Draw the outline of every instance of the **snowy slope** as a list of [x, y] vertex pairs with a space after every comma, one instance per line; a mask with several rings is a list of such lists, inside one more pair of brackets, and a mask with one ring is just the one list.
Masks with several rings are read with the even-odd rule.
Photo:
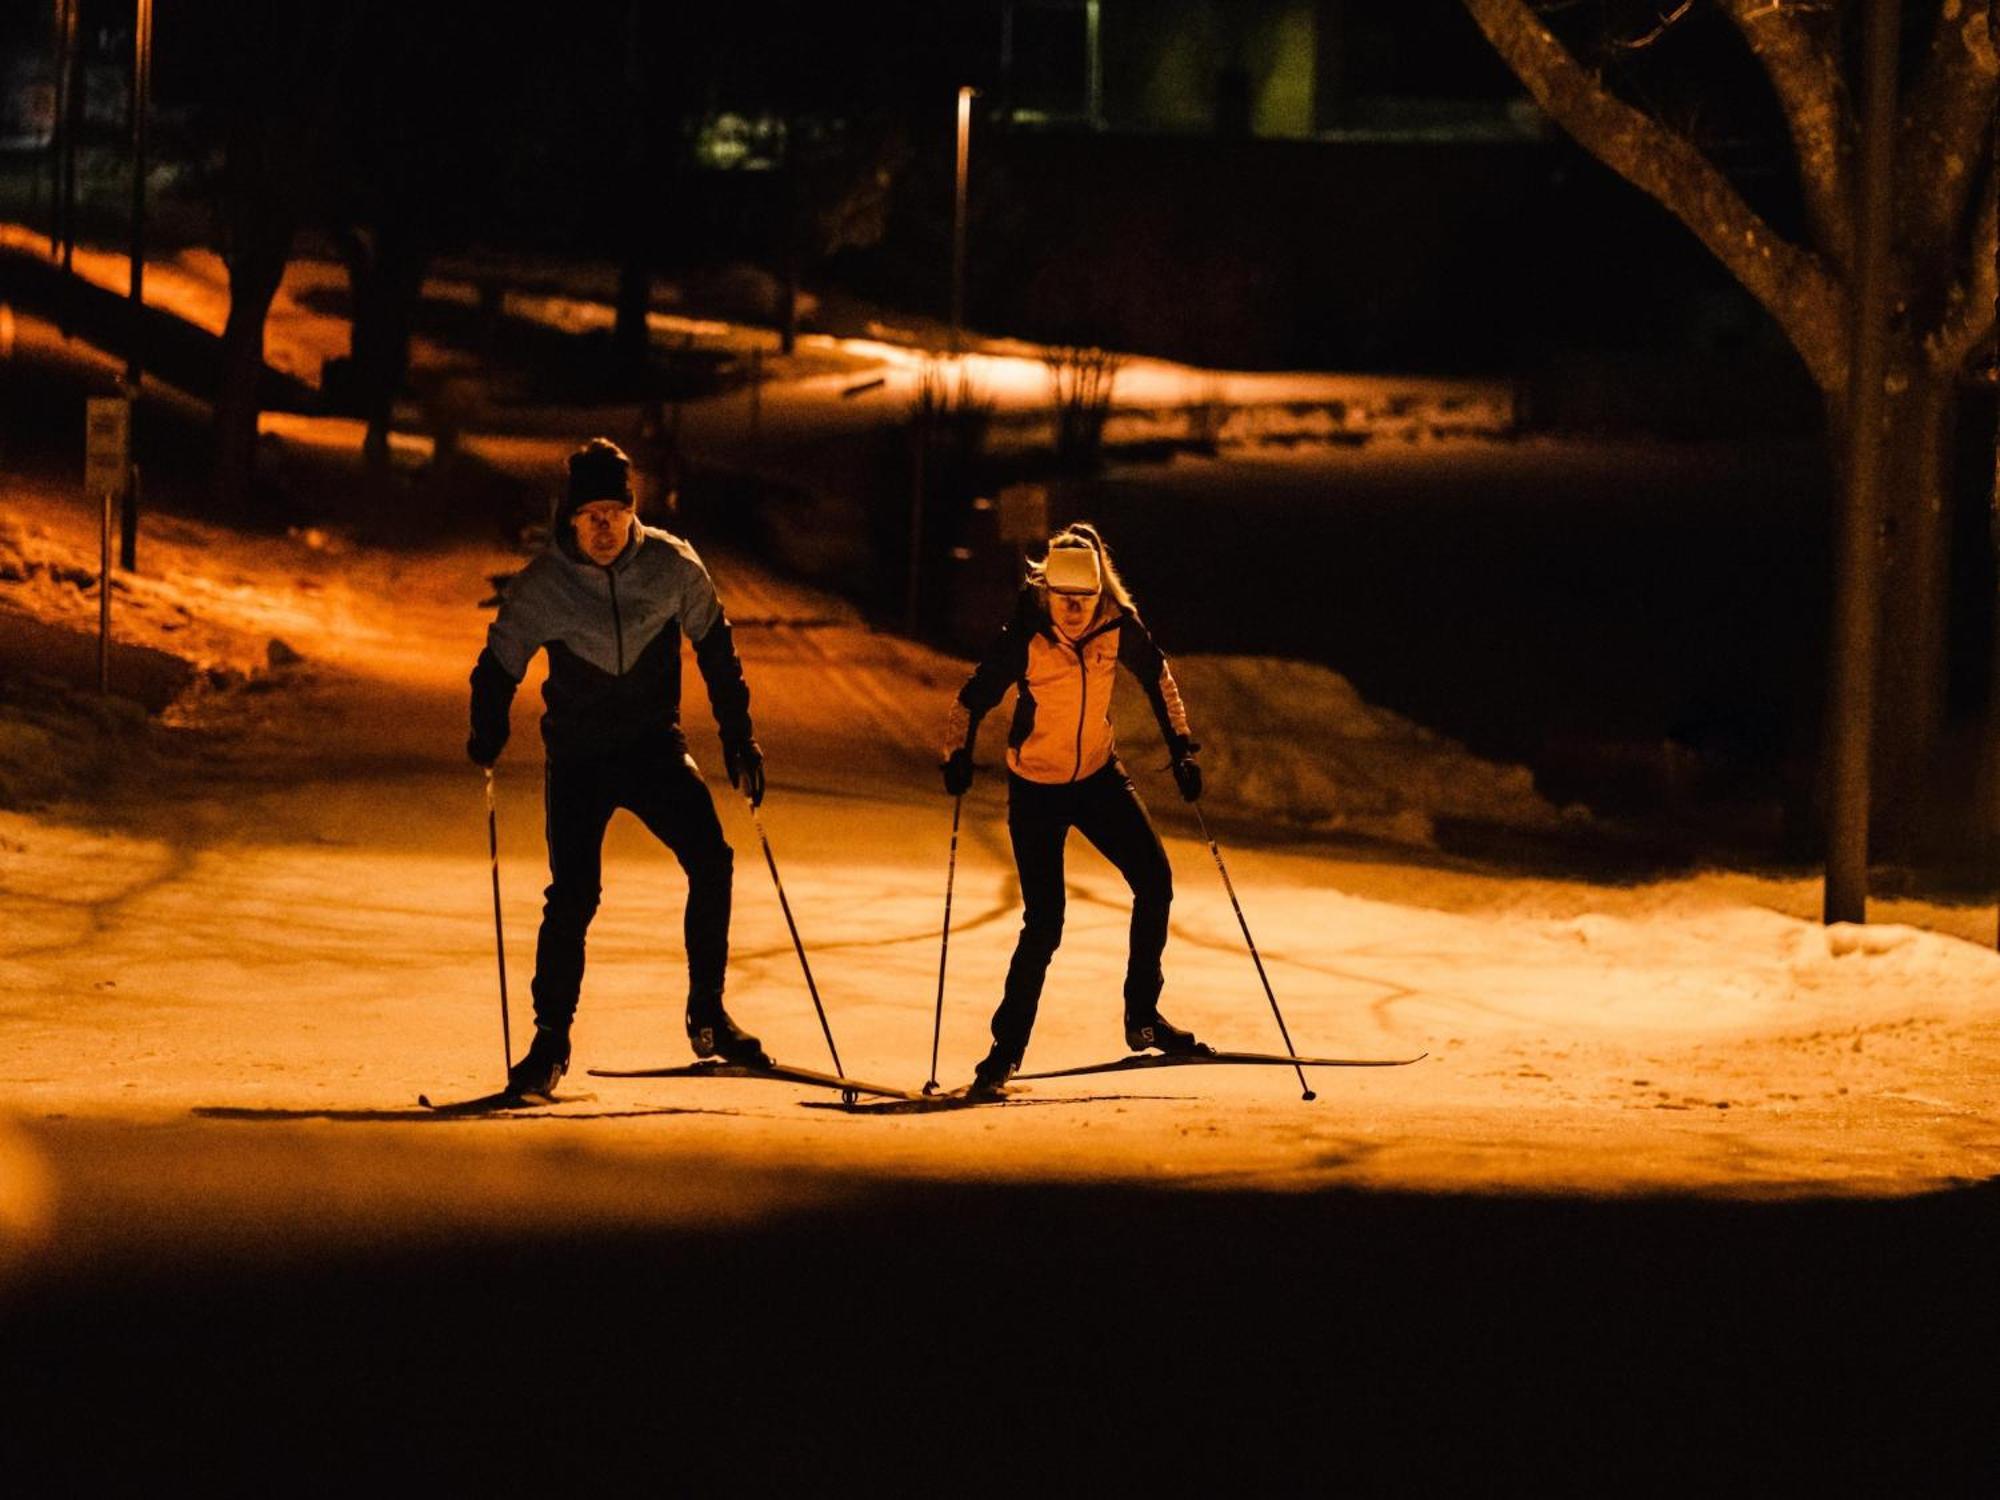
[[[1364, 701], [1341, 675], [1317, 664], [1267, 657], [1177, 656], [1173, 666], [1195, 729], [1214, 806], [1276, 823], [1352, 833], [1421, 846], [1431, 844], [1436, 819], [1455, 818], [1523, 828], [1546, 828], [1562, 821], [1558, 811], [1537, 794], [1527, 769], [1482, 761], [1451, 740]], [[1125, 690], [1114, 698], [1115, 722], [1128, 758], [1156, 759], [1157, 729], [1140, 693]]]

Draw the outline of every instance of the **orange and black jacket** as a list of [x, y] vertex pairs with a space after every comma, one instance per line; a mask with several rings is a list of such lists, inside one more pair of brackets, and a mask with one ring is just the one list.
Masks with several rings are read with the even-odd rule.
[[1073, 644], [1056, 634], [1040, 590], [1023, 588], [1012, 617], [955, 698], [947, 721], [945, 752], [971, 747], [981, 719], [999, 703], [1010, 685], [1019, 690], [1008, 738], [1007, 767], [1026, 780], [1046, 784], [1079, 781], [1109, 763], [1115, 749], [1110, 707], [1116, 668], [1122, 664], [1137, 678], [1153, 709], [1171, 753], [1176, 760], [1194, 749], [1180, 693], [1167, 661], [1139, 617], [1107, 599], [1108, 614]]

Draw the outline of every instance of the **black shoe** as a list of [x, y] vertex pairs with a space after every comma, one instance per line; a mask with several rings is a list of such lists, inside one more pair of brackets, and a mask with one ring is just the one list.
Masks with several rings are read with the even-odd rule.
[[1193, 1033], [1176, 1027], [1155, 1012], [1150, 1016], [1126, 1019], [1125, 1035], [1128, 1048], [1136, 1052], [1152, 1048], [1169, 1055], [1210, 1055], [1214, 1049], [1199, 1041]]
[[568, 1069], [571, 1053], [568, 1033], [538, 1026], [528, 1052], [509, 1069], [508, 1092], [518, 1097], [552, 1099], [556, 1088]]
[[717, 1005], [712, 1011], [705, 1011], [699, 1018], [690, 1010], [686, 1022], [689, 1041], [696, 1057], [702, 1059], [717, 1057], [730, 1064], [755, 1068], [770, 1068], [772, 1060], [762, 1047], [759, 1039], [738, 1027], [721, 1006]]
[[1000, 1097], [1004, 1094], [1007, 1083], [1019, 1066], [1018, 1061], [995, 1050], [977, 1065], [972, 1083], [966, 1088], [966, 1097], [975, 1099]]

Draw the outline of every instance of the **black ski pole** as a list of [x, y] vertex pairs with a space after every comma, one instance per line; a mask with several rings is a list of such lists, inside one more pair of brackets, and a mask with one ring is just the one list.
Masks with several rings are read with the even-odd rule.
[[[1271, 986], [1252, 937], [1224, 861], [1198, 803], [1193, 804], [1204, 837], [1220, 873], [1284, 1041], [1287, 1055], [1296, 1058], [1296, 1053]], [[1316, 1095], [1307, 1082], [1301, 1066], [1295, 1061], [1294, 1066], [1302, 1088], [1302, 1098], [1307, 1101], [1315, 1100]]]
[[923, 1094], [934, 1094], [938, 1089], [937, 1068], [951, 916], [962, 799], [962, 793], [954, 798], [954, 812], [952, 825], [936, 1005], [934, 1020], [933, 1055], [929, 1079], [923, 1087]]
[[833, 1037], [782, 883], [769, 840], [763, 827], [757, 805], [746, 796], [746, 801], [767, 862], [794, 947], [800, 962], [803, 974], [828, 1046], [836, 1075], [845, 1078], [845, 1074]]
[[489, 846], [501, 1015], [503, 1035], [503, 1075], [512, 1068], [511, 1042], [497, 846], [497, 821], [494, 772], [490, 766], [485, 768], [485, 793], [488, 816]]

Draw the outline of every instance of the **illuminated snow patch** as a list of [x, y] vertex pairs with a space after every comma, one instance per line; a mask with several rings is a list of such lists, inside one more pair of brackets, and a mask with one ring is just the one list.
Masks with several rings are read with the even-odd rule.
[[40, 1240], [49, 1222], [54, 1198], [51, 1176], [42, 1157], [19, 1132], [0, 1123], [0, 1254], [20, 1243]]

